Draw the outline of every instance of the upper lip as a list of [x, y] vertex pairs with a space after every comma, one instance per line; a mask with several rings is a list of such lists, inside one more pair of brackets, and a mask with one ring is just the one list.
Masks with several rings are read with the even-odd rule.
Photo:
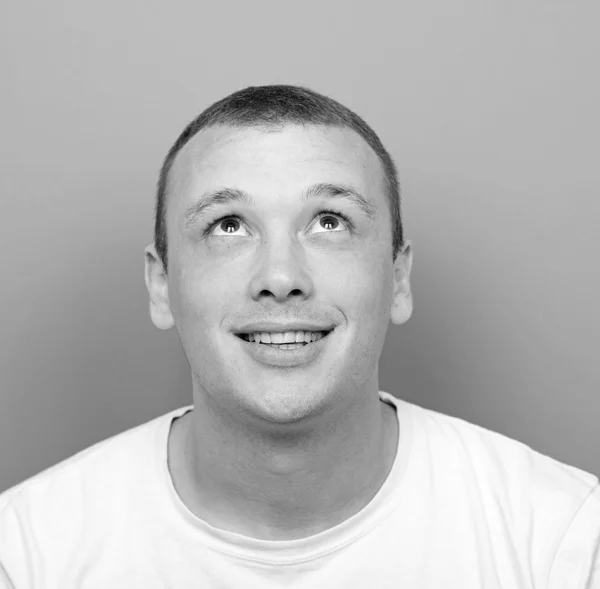
[[330, 324], [324, 324], [305, 322], [280, 323], [276, 322], [259, 322], [242, 326], [233, 330], [237, 334], [247, 334], [261, 332], [276, 332], [299, 331], [323, 332], [332, 330], [335, 326]]

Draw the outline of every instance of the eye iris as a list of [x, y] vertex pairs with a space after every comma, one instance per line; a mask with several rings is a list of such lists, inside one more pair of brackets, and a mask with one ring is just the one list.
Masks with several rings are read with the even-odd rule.
[[237, 220], [233, 219], [228, 219], [223, 221], [222, 221], [220, 225], [221, 229], [226, 233], [232, 233], [236, 232], [239, 228], [239, 223]]
[[339, 224], [338, 220], [334, 217], [328, 216], [324, 217], [322, 217], [320, 221], [323, 228], [330, 230], [337, 228], [338, 224]]

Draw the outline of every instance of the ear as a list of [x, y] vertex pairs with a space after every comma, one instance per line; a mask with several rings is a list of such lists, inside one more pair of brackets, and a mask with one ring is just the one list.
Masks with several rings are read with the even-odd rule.
[[145, 249], [145, 282], [149, 293], [150, 301], [150, 315], [154, 325], [160, 329], [165, 330], [171, 329], [174, 325], [174, 319], [170, 307], [169, 300], [167, 275], [156, 251], [154, 243], [150, 243]]
[[406, 241], [403, 247], [398, 253], [394, 261], [394, 277], [393, 281], [394, 287], [394, 292], [391, 313], [391, 319], [394, 324], [403, 324], [412, 316], [413, 306], [410, 284], [410, 274], [412, 266], [412, 245], [410, 241]]

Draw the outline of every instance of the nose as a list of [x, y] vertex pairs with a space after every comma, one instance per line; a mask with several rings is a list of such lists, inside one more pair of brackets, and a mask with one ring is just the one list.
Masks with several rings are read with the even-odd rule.
[[250, 293], [252, 298], [257, 301], [268, 299], [278, 302], [285, 302], [295, 298], [300, 299], [307, 299], [313, 294], [313, 284], [309, 274], [305, 254], [300, 244], [288, 235], [279, 239], [263, 244], [259, 251], [259, 259], [257, 265], [257, 269], [252, 276], [250, 284]]

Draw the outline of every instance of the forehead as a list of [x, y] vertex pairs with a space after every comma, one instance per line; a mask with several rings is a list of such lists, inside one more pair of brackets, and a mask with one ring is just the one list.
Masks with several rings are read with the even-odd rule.
[[353, 187], [375, 201], [383, 195], [384, 180], [382, 166], [375, 153], [362, 137], [351, 129], [316, 126], [289, 125], [275, 130], [267, 130], [259, 128], [221, 127], [211, 127], [198, 132], [179, 153], [171, 168], [169, 193], [182, 204], [202, 192], [225, 187], [236, 187], [258, 195], [269, 190], [293, 193], [314, 182], [342, 183]]

